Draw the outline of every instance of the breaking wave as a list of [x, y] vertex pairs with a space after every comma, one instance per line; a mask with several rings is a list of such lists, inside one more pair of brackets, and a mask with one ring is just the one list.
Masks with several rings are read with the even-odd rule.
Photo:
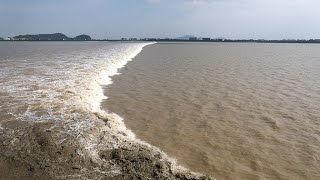
[[[129, 61], [142, 51], [143, 47], [154, 43], [117, 43], [67, 44], [57, 43], [38, 45], [40, 44], [27, 43], [12, 47], [4, 47], [9, 49], [13, 48], [20, 53], [8, 54], [2, 53], [0, 64], [0, 80], [1, 84], [0, 91], [1, 110], [0, 133], [3, 143], [8, 142], [0, 153], [4, 154], [9, 157], [20, 157], [22, 145], [29, 154], [27, 155], [47, 166], [46, 171], [52, 173], [54, 178], [70, 178], [87, 177], [97, 179], [107, 176], [115, 176], [123, 173], [121, 165], [115, 162], [113, 155], [117, 149], [145, 149], [147, 154], [158, 155], [161, 162], [170, 162], [170, 169], [177, 172], [188, 171], [176, 165], [174, 160], [170, 159], [158, 149], [146, 143], [135, 138], [134, 133], [127, 129], [121, 117], [115, 114], [104, 111], [100, 106], [102, 100], [107, 98], [103, 92], [103, 86], [113, 83], [110, 77], [118, 73], [118, 69], [122, 67]], [[49, 152], [54, 151], [61, 155], [66, 147], [73, 149], [66, 152], [69, 156], [63, 156], [54, 163], [51, 159], [55, 157]], [[72, 163], [72, 170], [60, 170], [65, 164]], [[10, 125], [18, 122], [26, 122], [19, 130], [18, 125], [14, 128]], [[37, 166], [28, 164], [22, 157], [16, 161], [27, 163], [28, 166]], [[74, 162], [75, 157], [83, 160]], [[34, 149], [37, 144], [40, 149]], [[74, 170], [80, 170], [80, 174]], [[36, 145], [30, 143], [35, 141]], [[75, 163], [77, 167], [73, 168]]]

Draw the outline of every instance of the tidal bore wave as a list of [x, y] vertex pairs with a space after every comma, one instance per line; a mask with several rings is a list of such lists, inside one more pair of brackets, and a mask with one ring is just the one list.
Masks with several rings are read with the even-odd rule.
[[115, 114], [104, 111], [100, 106], [101, 101], [107, 97], [103, 93], [102, 86], [113, 83], [110, 77], [116, 74], [118, 69], [124, 66], [129, 61], [142, 51], [143, 47], [153, 43], [111, 43], [107, 44], [99, 43], [68, 44], [58, 43], [8, 43], [0, 45], [5, 50], [0, 57], [1, 76], [0, 99], [1, 103], [0, 108], [0, 176], [5, 178], [24, 177], [30, 178], [81, 179], [135, 178], [167, 178], [172, 179], [207, 178], [178, 166], [175, 162], [158, 149], [136, 138], [134, 134], [126, 127], [121, 117]]

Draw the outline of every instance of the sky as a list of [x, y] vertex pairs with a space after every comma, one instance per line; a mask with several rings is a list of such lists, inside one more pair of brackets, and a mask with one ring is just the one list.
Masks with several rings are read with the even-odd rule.
[[155, 37], [158, 38], [174, 38], [186, 35], [193, 35], [199, 37], [243, 39], [320, 39], [320, 0], [0, 0], [0, 37], [10, 37], [22, 34], [32, 34], [61, 32], [71, 37], [81, 34], [87, 34], [94, 38], [107, 39], [115, 39], [123, 37], [130, 38], [130, 37], [145, 38]]

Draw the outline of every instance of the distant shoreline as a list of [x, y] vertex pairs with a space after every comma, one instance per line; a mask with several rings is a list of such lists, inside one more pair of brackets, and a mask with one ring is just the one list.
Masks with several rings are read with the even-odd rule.
[[1, 41], [10, 42], [80, 42], [89, 41], [87, 42], [93, 41], [95, 42], [99, 41], [108, 42], [190, 42], [209, 43], [280, 43], [299, 44], [320, 44], [320, 40], [312, 40], [314, 39], [308, 40], [231, 40], [227, 39], [223, 40], [215, 40], [217, 39], [211, 40], [184, 40], [174, 39], [170, 40], [166, 39], [152, 39], [132, 40], [118, 40], [102, 39], [104, 40], [97, 39], [93, 39], [91, 40], [0, 40], [1, 43]]
[[118, 39], [95, 39], [86, 34], [82, 34], [75, 37], [69, 37], [64, 34], [60, 33], [53, 33], [49, 34], [27, 34], [4, 38], [0, 37], [0, 41], [111, 41], [138, 42], [142, 41], [143, 42], [205, 42], [234, 43], [301, 43], [316, 44], [320, 44], [320, 39], [283, 39], [279, 40], [275, 39], [271, 40], [261, 39], [233, 39], [223, 38], [197, 37], [189, 35], [184, 36], [177, 38], [134, 38], [136, 37], [126, 38], [125, 37]]
[[90, 35], [82, 34], [75, 37], [69, 37], [64, 34], [60, 33], [54, 33], [50, 34], [30, 34], [14, 36], [15, 37], [1, 38], [0, 36], [0, 41], [108, 41], [115, 42], [113, 41], [119, 42], [117, 41], [124, 42], [204, 42], [208, 43], [208, 42], [231, 43], [307, 43], [316, 44], [320, 43], [320, 39], [288, 39], [276, 40], [254, 39], [237, 39], [217, 38], [203, 37], [201, 38], [189, 35], [177, 38], [137, 38], [133, 37], [129, 38], [113, 39], [94, 39], [89, 36]]

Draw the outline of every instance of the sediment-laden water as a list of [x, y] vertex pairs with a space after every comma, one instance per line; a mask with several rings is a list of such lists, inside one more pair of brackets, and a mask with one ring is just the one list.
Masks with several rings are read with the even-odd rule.
[[121, 117], [100, 108], [100, 102], [106, 98], [101, 87], [111, 83], [110, 76], [116, 74], [118, 69], [122, 67], [140, 52], [142, 48], [153, 43], [119, 43], [97, 42], [0, 42], [0, 49], [0, 179], [122, 179], [137, 178], [144, 179], [149, 178], [170, 179], [207, 178], [178, 166], [159, 149], [135, 138], [135, 136], [124, 124]]
[[187, 43], [159, 43], [147, 47], [121, 70], [122, 74], [113, 77], [113, 84], [104, 89], [109, 98], [102, 104], [104, 108], [123, 117], [125, 123], [139, 138], [156, 146], [178, 160], [179, 163], [195, 171], [209, 174], [221, 179], [320, 179], [320, 46], [305, 44], [285, 44]]

